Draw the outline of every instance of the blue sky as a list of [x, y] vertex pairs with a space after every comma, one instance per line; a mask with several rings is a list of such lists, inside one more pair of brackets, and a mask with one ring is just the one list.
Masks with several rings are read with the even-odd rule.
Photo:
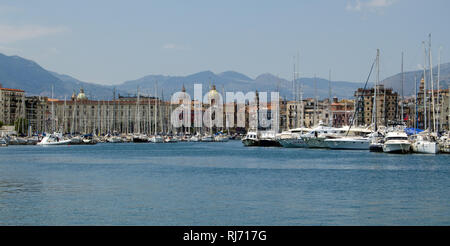
[[422, 42], [432, 33], [433, 64], [437, 64], [439, 46], [442, 46], [442, 62], [450, 62], [450, 35], [448, 31], [450, 22], [450, 0], [362, 0], [272, 1], [256, 0], [236, 1], [232, 0], [222, 1], [177, 1], [173, 0], [157, 1], [52, 1], [48, 0], [32, 1], [0, 1], [0, 52], [9, 55], [18, 55], [35, 61], [48, 70], [70, 75], [83, 81], [107, 84], [114, 84], [151, 74], [186, 75], [206, 70], [218, 73], [231, 70], [243, 73], [253, 78], [267, 72], [292, 80], [294, 56], [300, 54], [300, 73], [302, 77], [316, 76], [327, 78], [331, 68], [333, 80], [364, 81], [379, 47], [381, 51], [381, 78], [401, 72], [401, 51], [405, 53], [405, 71], [417, 69], [423, 62]]

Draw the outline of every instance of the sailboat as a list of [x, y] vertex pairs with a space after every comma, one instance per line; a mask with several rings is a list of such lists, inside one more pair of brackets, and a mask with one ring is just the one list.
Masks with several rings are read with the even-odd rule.
[[155, 123], [154, 130], [154, 136], [152, 136], [149, 140], [150, 142], [155, 143], [164, 143], [164, 139], [159, 135], [158, 136], [157, 130], [157, 126], [158, 118], [157, 120], [158, 110], [158, 96], [157, 87], [157, 83], [155, 83], [155, 106], [154, 119]]
[[439, 152], [439, 145], [432, 135], [425, 131], [411, 137], [412, 145], [411, 144], [412, 151], [416, 153], [420, 153], [435, 154]]
[[[428, 130], [415, 135], [411, 137], [412, 144], [411, 145], [412, 151], [416, 153], [420, 153], [435, 154], [439, 152], [439, 145], [437, 141], [434, 136], [437, 135], [434, 131], [430, 133]], [[430, 38], [429, 57], [430, 75], [430, 79], [431, 87], [434, 88], [433, 83], [434, 85], [433, 79], [431, 57], [431, 36]], [[436, 130], [436, 121], [434, 109], [434, 94], [433, 88], [432, 90], [432, 104], [434, 128], [432, 129]], [[424, 88], [426, 88], [425, 84], [427, 80], [424, 80]], [[426, 93], [426, 89], [424, 89], [424, 96]], [[426, 104], [426, 100], [424, 100], [424, 104]], [[424, 72], [424, 79], [426, 74]], [[426, 55], [426, 49], [424, 53]], [[423, 65], [426, 66], [426, 63]], [[426, 110], [425, 113], [426, 115]]]
[[141, 129], [140, 114], [139, 108], [140, 110], [140, 99], [139, 88], [137, 88], [137, 92], [136, 109], [135, 113], [136, 115], [136, 123], [137, 129], [135, 129], [136, 132], [134, 133], [132, 137], [132, 141], [135, 143], [143, 143], [148, 142], [148, 137], [144, 134], [141, 133]]

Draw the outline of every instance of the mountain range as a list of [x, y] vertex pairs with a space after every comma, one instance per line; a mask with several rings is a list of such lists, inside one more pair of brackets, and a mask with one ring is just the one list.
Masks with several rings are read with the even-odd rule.
[[[74, 91], [78, 92], [81, 87], [89, 98], [103, 100], [112, 99], [114, 88], [119, 95], [135, 95], [138, 89], [141, 95], [155, 95], [155, 86], [157, 82], [158, 96], [163, 96], [167, 100], [172, 93], [179, 91], [184, 86], [189, 94], [193, 97], [194, 84], [198, 83], [203, 85], [204, 95], [214, 84], [219, 92], [228, 91], [241, 91], [245, 93], [256, 90], [263, 92], [279, 91], [281, 97], [289, 99], [293, 97], [291, 81], [266, 73], [260, 75], [253, 79], [241, 73], [233, 71], [228, 71], [216, 74], [210, 71], [205, 71], [185, 76], [150, 75], [134, 80], [130, 80], [114, 86], [84, 82], [70, 76], [46, 70], [35, 62], [18, 56], [7, 56], [0, 53], [0, 84], [6, 88], [16, 88], [25, 90], [28, 96], [32, 95], [51, 96], [52, 85], [54, 89], [54, 97], [62, 99], [70, 97]], [[316, 90], [318, 98], [327, 98], [329, 91], [329, 80], [321, 78], [299, 78], [295, 84], [302, 84], [303, 90], [303, 98], [314, 97]], [[355, 90], [364, 86], [364, 82], [331, 81], [332, 95], [341, 98], [352, 98]], [[404, 72], [404, 96], [414, 94], [414, 77], [421, 78], [423, 71]], [[447, 88], [450, 80], [450, 63], [441, 64], [440, 79], [441, 88]], [[401, 74], [397, 74], [382, 81], [387, 87], [391, 87], [400, 92], [401, 88]], [[433, 70], [433, 74], [437, 74], [437, 68]]]

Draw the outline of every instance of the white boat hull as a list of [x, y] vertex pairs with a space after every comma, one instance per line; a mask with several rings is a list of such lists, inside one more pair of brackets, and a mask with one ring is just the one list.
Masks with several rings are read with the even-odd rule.
[[352, 139], [348, 138], [346, 139], [326, 139], [325, 142], [328, 146], [328, 148], [333, 149], [342, 149], [361, 150], [368, 150], [370, 147], [370, 140], [368, 139]]
[[412, 151], [416, 153], [420, 153], [435, 154], [439, 152], [439, 147], [438, 143], [429, 141], [418, 141], [414, 143], [413, 143], [411, 147], [412, 147]]
[[152, 137], [150, 140], [150, 142], [155, 143], [164, 143], [164, 139], [163, 138], [158, 136], [159, 137]]
[[398, 142], [393, 143], [385, 143], [383, 146], [383, 152], [388, 153], [409, 153], [411, 148], [411, 144], [410, 143], [400, 142]]
[[308, 148], [328, 148], [327, 144], [325, 143], [325, 139], [327, 138], [317, 137], [308, 137], [303, 139]]
[[71, 144], [71, 140], [62, 140], [58, 142], [46, 142], [44, 143], [40, 142], [36, 144], [38, 145], [44, 145], [42, 146], [51, 145], [67, 145]]

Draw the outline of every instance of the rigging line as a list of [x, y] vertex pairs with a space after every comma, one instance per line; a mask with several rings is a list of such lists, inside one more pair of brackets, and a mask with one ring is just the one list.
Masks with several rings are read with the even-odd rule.
[[[373, 70], [373, 68], [375, 64], [377, 59], [375, 59], [372, 64], [371, 68], [366, 81], [364, 86], [363, 93], [361, 93], [360, 98], [356, 101], [358, 105], [361, 98], [362, 100], [363, 98], [363, 94], [366, 89], [367, 85]], [[350, 130], [354, 122], [355, 117], [357, 109], [355, 109], [353, 113], [352, 120], [348, 130], [345, 136], [347, 137]]]

